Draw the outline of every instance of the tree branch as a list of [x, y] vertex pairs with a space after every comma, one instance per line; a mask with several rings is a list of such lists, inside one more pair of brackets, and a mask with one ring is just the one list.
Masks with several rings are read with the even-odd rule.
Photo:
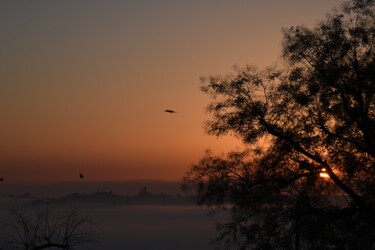
[[283, 134], [280, 129], [276, 129], [268, 124], [264, 119], [265, 118], [261, 118], [261, 123], [265, 126], [267, 130], [270, 134], [279, 138], [289, 143], [293, 148], [312, 160], [316, 162], [322, 166], [322, 168], [325, 168], [330, 177], [334, 183], [346, 193], [350, 196], [357, 205], [362, 208], [366, 208], [366, 206], [364, 202], [360, 196], [355, 193], [355, 192], [343, 183], [333, 171], [330, 165], [322, 159], [319, 157], [310, 153], [299, 145], [299, 144], [290, 138], [290, 137]]

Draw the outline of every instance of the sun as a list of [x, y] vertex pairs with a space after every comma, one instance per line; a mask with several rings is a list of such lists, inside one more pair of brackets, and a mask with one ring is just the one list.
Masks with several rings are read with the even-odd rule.
[[325, 178], [330, 178], [330, 176], [326, 173], [326, 169], [324, 168], [322, 168], [320, 173], [320, 177]]

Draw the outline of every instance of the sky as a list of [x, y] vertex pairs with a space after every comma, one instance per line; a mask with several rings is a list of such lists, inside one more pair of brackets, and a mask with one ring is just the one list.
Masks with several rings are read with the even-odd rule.
[[[282, 37], [281, 28], [301, 24], [313, 26], [342, 1], [334, 0], [268, 0], [262, 1], [246, 0], [188, 0], [106, 0], [49, 1], [5, 0], [0, 2], [0, 139], [0, 176], [13, 183], [27, 182], [32, 183], [76, 181], [79, 173], [84, 173], [86, 179], [93, 181], [119, 181], [143, 179], [178, 181], [193, 163], [197, 162], [208, 148], [218, 154], [242, 147], [241, 142], [231, 137], [218, 138], [205, 134], [203, 123], [211, 117], [204, 110], [211, 100], [199, 90], [200, 76], [230, 73], [233, 65], [253, 64], [261, 68], [281, 61], [280, 56]], [[174, 109], [176, 114], [165, 113], [164, 109]]]

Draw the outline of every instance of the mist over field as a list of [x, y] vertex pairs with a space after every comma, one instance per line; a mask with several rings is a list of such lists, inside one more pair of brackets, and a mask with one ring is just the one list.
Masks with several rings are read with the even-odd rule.
[[[6, 189], [2, 189], [0, 198], [1, 224], [6, 223], [9, 218], [8, 209], [16, 210], [28, 215], [33, 215], [38, 212], [48, 210], [53, 214], [74, 210], [84, 215], [88, 215], [93, 222], [87, 229], [93, 233], [94, 242], [78, 246], [74, 249], [90, 249], [94, 250], [109, 249], [141, 249], [203, 249], [211, 249], [210, 239], [215, 237], [215, 223], [223, 219], [223, 214], [213, 217], [207, 216], [209, 209], [196, 206], [190, 197], [185, 199], [184, 203], [181, 203], [180, 187], [178, 182], [142, 181], [117, 183], [107, 182], [70, 183], [48, 184], [37, 186], [26, 185], [12, 186], [8, 185]], [[125, 201], [133, 200], [147, 204], [114, 205], [110, 202], [103, 202], [104, 195], [107, 201], [119, 197]], [[68, 199], [72, 194], [91, 197], [90, 202], [81, 198], [76, 203]], [[154, 205], [163, 202], [163, 198], [169, 198], [169, 203], [165, 205]], [[43, 204], [36, 202], [42, 200]], [[97, 199], [95, 203], [91, 201]]]
[[214, 237], [215, 233], [214, 228], [214, 223], [218, 218], [208, 217], [206, 209], [191, 206], [187, 207], [179, 206], [130, 206], [126, 207], [115, 207], [104, 209], [90, 209], [91, 214], [98, 219], [98, 228], [100, 232], [98, 236], [99, 244], [93, 244], [91, 249], [161, 249], [203, 249], [211, 249], [209, 243], [209, 239]]

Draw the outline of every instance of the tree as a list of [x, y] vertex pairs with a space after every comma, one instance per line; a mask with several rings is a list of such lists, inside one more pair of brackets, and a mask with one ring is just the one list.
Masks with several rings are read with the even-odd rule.
[[92, 234], [87, 226], [92, 223], [88, 217], [73, 210], [61, 214], [57, 213], [52, 213], [48, 210], [43, 211], [31, 214], [14, 210], [8, 210], [8, 222], [4, 223], [2, 235], [4, 243], [3, 249], [18, 249], [33, 250], [48, 249], [52, 248], [57, 249], [73, 249], [77, 246], [85, 243], [92, 242]]
[[229, 134], [239, 137], [247, 147], [243, 152], [230, 152], [225, 156], [214, 156], [210, 151], [185, 174], [183, 188], [188, 192], [196, 192], [198, 204], [207, 205], [219, 210], [229, 210], [230, 220], [217, 226], [221, 233], [214, 243], [219, 247], [234, 245], [242, 249], [375, 249], [375, 103], [374, 99], [375, 89], [375, 16], [373, 0], [353, 0], [344, 3], [338, 11], [334, 11], [313, 28], [298, 26], [284, 29], [282, 53], [285, 60], [285, 66], [259, 70], [252, 66], [236, 67], [233, 72], [224, 76], [202, 77], [202, 90], [211, 96], [213, 101], [208, 107], [213, 119], [206, 123], [206, 132], [218, 136]]

